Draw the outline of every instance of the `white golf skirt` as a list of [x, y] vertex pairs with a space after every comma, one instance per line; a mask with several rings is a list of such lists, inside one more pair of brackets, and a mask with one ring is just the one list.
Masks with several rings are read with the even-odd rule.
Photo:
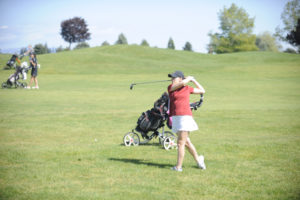
[[182, 116], [172, 116], [172, 131], [173, 133], [177, 133], [179, 131], [186, 131], [190, 132], [193, 131], [198, 130], [198, 126], [192, 116], [186, 115]]

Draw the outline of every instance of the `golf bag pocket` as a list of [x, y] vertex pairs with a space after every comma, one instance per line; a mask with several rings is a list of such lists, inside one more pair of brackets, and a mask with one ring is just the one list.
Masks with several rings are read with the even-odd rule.
[[147, 132], [156, 130], [160, 126], [161, 122], [162, 119], [156, 116], [152, 111], [148, 110], [147, 111], [142, 113], [142, 114], [139, 118], [137, 122], [137, 125], [136, 130], [140, 132], [147, 133]]
[[150, 111], [149, 110], [147, 111], [142, 113], [142, 115], [138, 118], [137, 125], [137, 131], [141, 131], [145, 133], [147, 133], [149, 130], [151, 125], [151, 121], [149, 119], [149, 115]]

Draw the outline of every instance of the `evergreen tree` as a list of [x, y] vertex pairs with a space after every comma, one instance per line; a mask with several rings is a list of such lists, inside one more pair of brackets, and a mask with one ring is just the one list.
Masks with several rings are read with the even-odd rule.
[[106, 41], [105, 41], [100, 45], [103, 46], [109, 46], [110, 44]]
[[47, 46], [47, 44], [43, 45], [44, 44], [36, 44], [34, 47], [34, 52], [37, 54], [46, 54], [51, 52], [51, 51]]
[[192, 48], [192, 46], [190, 42], [186, 42], [185, 47], [184, 45], [183, 50], [188, 51], [193, 51]]
[[141, 43], [141, 46], [149, 46], [149, 44], [144, 38]]
[[115, 44], [122, 44], [120, 45], [124, 44], [127, 45], [128, 43], [126, 38], [124, 34], [122, 32], [118, 37], [118, 39]]
[[170, 36], [170, 38], [168, 42], [168, 48], [171, 49], [175, 49], [175, 45], [173, 40]]

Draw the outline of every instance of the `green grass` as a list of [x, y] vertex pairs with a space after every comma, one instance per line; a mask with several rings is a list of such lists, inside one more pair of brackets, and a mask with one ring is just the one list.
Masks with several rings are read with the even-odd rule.
[[[136, 46], [108, 46], [37, 56], [41, 67], [38, 78], [40, 90], [24, 90], [18, 89], [0, 90], [0, 199], [196, 199], [300, 199], [300, 181], [300, 56], [291, 54], [260, 52], [252, 52], [218, 55], [209, 55], [187, 52]], [[200, 110], [194, 112], [194, 117], [200, 127], [199, 131], [193, 132], [190, 137], [199, 153], [204, 154], [206, 159], [207, 171], [201, 171], [197, 168], [191, 156], [187, 153], [185, 159], [182, 174], [169, 170], [176, 162], [176, 150], [166, 151], [159, 146], [157, 140], [151, 141], [149, 145], [128, 148], [122, 145], [122, 140], [125, 133], [133, 129], [140, 114], [151, 107], [153, 103], [166, 89], [168, 83], [135, 86], [133, 90], [129, 90], [130, 83], [135, 82], [167, 79], [167, 74], [178, 69], [196, 77], [206, 90], [205, 101]], [[0, 70], [0, 79], [4, 82], [12, 71]], [[1, 64], [5, 65], [10, 55], [0, 55]]]

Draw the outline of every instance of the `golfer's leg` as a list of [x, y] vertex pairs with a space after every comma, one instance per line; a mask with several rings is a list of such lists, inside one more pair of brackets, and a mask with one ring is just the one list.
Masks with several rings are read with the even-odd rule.
[[186, 146], [188, 149], [188, 150], [198, 164], [199, 161], [198, 160], [198, 155], [196, 150], [189, 137], [188, 137], [186, 142]]
[[31, 76], [30, 82], [29, 85], [30, 87], [33, 81], [34, 77]]
[[38, 87], [38, 84], [37, 77], [34, 78], [35, 84], [35, 86]]
[[178, 134], [178, 151], [177, 166], [176, 164], [177, 169], [182, 168], [182, 164], [184, 159], [185, 150], [185, 146], [188, 135], [188, 132], [183, 131], [179, 131]]

